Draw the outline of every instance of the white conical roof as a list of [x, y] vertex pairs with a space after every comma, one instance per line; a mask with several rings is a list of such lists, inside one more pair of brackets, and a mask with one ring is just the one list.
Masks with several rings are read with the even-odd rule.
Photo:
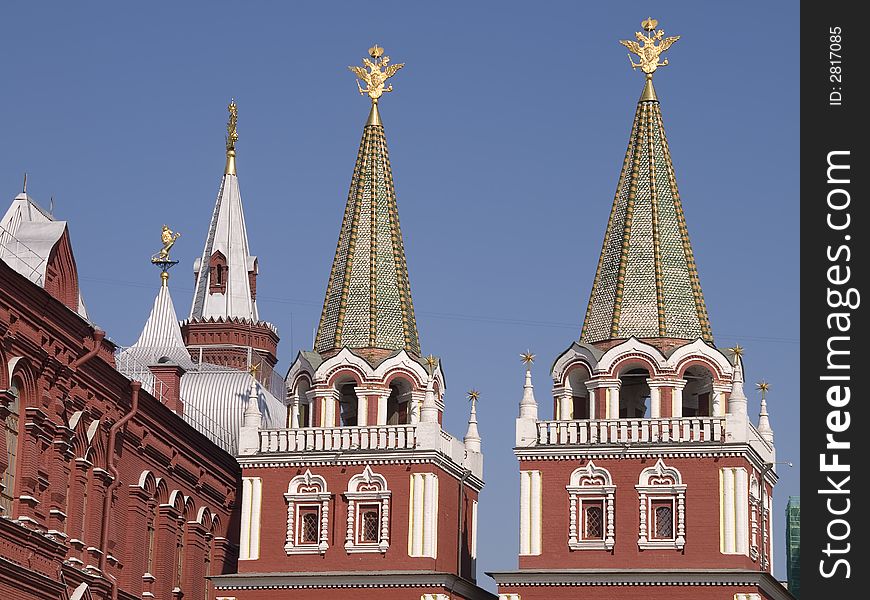
[[[235, 174], [224, 174], [208, 232], [202, 256], [195, 265], [196, 283], [190, 319], [221, 319], [236, 318], [259, 322], [256, 302], [252, 299], [249, 272], [256, 270], [256, 257], [250, 255], [238, 179]], [[209, 266], [211, 258], [216, 252], [220, 252], [226, 260], [226, 273], [223, 277], [226, 284], [225, 293], [209, 293], [211, 272]]]
[[177, 316], [168, 286], [165, 281], [160, 288], [149, 316], [137, 341], [120, 355], [122, 360], [127, 356], [134, 358], [140, 363], [146, 365], [153, 364], [167, 358], [183, 366], [187, 366], [191, 363], [189, 354], [184, 344]]

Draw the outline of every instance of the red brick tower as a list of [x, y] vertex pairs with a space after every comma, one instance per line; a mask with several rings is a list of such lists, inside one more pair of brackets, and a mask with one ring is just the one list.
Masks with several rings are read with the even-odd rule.
[[748, 420], [740, 347], [723, 351], [715, 346], [684, 217], [652, 75], [657, 68], [668, 63], [659, 56], [679, 37], [665, 37], [654, 19], [647, 19], [633, 41], [621, 42], [639, 56], [646, 81], [637, 108], [580, 339], [557, 358], [552, 368], [554, 420], [540, 420], [529, 371], [516, 425], [516, 455], [520, 464], [520, 542], [518, 571], [493, 573], [503, 600], [551, 600], [557, 598], [600, 597], [615, 599], [683, 598], [687, 599], [748, 600], [791, 598], [771, 574], [771, 493], [776, 480], [773, 438], [764, 406], [758, 428]]
[[256, 301], [256, 280], [258, 273], [258, 259], [250, 255], [235, 160], [237, 109], [235, 102], [229, 104], [230, 119], [227, 126], [226, 167], [208, 231], [202, 256], [194, 262], [195, 290], [189, 318], [181, 324], [185, 343], [195, 361], [209, 363], [245, 370], [252, 364], [265, 363], [260, 376], [268, 376], [277, 362], [278, 333], [273, 325], [259, 319]]
[[293, 597], [310, 599], [357, 598], [443, 600], [448, 598], [495, 599], [475, 584], [477, 500], [483, 485], [481, 447], [472, 397], [472, 415], [464, 442], [441, 430], [445, 381], [438, 358], [421, 356], [386, 139], [378, 108], [380, 95], [393, 89], [384, 82], [404, 65], [391, 65], [380, 47], [372, 47], [365, 68], [352, 67], [373, 102], [360, 145], [314, 350], [298, 354], [286, 377], [289, 400], [287, 429], [262, 429], [257, 401], [249, 403], [239, 441], [243, 483], [239, 573], [212, 579], [223, 597], [247, 600], [274, 598], [277, 590], [294, 590]]

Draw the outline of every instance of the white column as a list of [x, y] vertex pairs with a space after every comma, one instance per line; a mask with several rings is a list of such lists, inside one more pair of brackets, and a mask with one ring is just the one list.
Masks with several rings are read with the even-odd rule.
[[366, 394], [357, 390], [358, 405], [357, 410], [357, 422], [358, 426], [364, 426], [368, 425], [368, 398]]
[[712, 406], [712, 416], [717, 417], [721, 417], [725, 415], [725, 407], [724, 394], [728, 389], [728, 387], [718, 384], [713, 384], [711, 393], [712, 399], [711, 398]]
[[645, 379], [650, 389], [650, 418], [655, 419], [661, 418], [661, 390], [658, 382], [652, 379]]
[[241, 515], [240, 548], [239, 560], [255, 560], [259, 558], [261, 509], [262, 497], [262, 478], [244, 477], [243, 481]]
[[437, 555], [437, 524], [438, 502], [438, 483], [437, 476], [433, 473], [425, 473], [424, 484], [424, 511], [423, 534], [423, 555], [435, 558]]
[[720, 544], [722, 553], [729, 554], [735, 553], [736, 546], [735, 533], [735, 509], [734, 486], [734, 471], [730, 468], [720, 468], [720, 505], [722, 529]]
[[748, 532], [749, 528], [748, 521], [748, 476], [747, 471], [743, 468], [735, 468], [735, 495], [736, 513], [735, 517], [736, 537], [736, 552], [748, 556]]
[[674, 384], [672, 395], [672, 415], [677, 418], [683, 417], [683, 397], [682, 393], [686, 384], [686, 380], [677, 380]]
[[559, 397], [559, 420], [571, 420], [573, 417], [573, 400], [570, 388], [562, 391]]
[[531, 555], [540, 555], [542, 547], [542, 505], [541, 501], [542, 487], [541, 471], [521, 471], [521, 533], [520, 554]]
[[620, 393], [620, 383], [617, 381], [615, 385], [607, 385], [607, 391], [609, 412], [608, 417], [610, 419], [619, 419]]
[[385, 425], [387, 421], [387, 405], [388, 401], [389, 393], [379, 395], [378, 402], [377, 425]]
[[422, 474], [414, 473], [411, 476], [411, 503], [409, 514], [410, 518], [409, 533], [409, 556], [421, 556], [423, 552], [423, 541], [424, 497], [424, 479]]

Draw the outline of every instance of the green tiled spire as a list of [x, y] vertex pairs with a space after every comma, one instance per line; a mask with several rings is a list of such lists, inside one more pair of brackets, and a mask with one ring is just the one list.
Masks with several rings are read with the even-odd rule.
[[660, 105], [652, 85], [652, 77], [648, 76], [637, 108], [623, 165], [581, 334], [581, 341], [589, 343], [630, 337], [653, 338], [701, 339], [712, 343], [713, 337], [683, 212], [661, 114]]
[[379, 116], [378, 103], [374, 102], [362, 136], [315, 343], [315, 350], [320, 353], [339, 348], [374, 348], [394, 351], [404, 349], [419, 355], [420, 348], [398, 215], [396, 197], [384, 129]]

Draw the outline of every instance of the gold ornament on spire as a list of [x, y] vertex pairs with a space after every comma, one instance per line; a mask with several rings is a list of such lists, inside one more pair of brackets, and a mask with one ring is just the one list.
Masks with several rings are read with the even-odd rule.
[[[361, 95], [368, 94], [374, 104], [377, 104], [379, 98], [385, 93], [393, 91], [392, 84], [385, 88], [385, 82], [404, 66], [404, 63], [389, 65], [390, 57], [384, 55], [384, 50], [376, 44], [368, 50], [371, 59], [363, 58], [364, 67], [352, 66], [347, 67], [358, 77], [357, 85]], [[361, 80], [368, 85], [364, 90], [358, 81]]]
[[256, 379], [257, 375], [258, 372], [261, 366], [261, 363], [254, 364], [252, 363], [249, 367], [248, 372], [249, 370], [250, 375]]
[[635, 32], [636, 41], [630, 40], [621, 40], [619, 42], [640, 58], [640, 63], [635, 63], [629, 53], [629, 58], [633, 69], [640, 68], [650, 80], [657, 67], [668, 66], [668, 58], [660, 62], [659, 58], [672, 44], [679, 40], [681, 36], [674, 36], [665, 38], [663, 30], [655, 31], [659, 21], [648, 18], [641, 23], [642, 27], [647, 33]]
[[235, 144], [238, 139], [237, 125], [238, 115], [237, 106], [233, 98], [228, 106], [229, 116], [227, 125], [226, 148], [227, 161], [226, 164], [225, 174], [232, 175], [236, 175], [235, 160]]
[[467, 394], [467, 397], [470, 401], [475, 402], [479, 399], [479, 391], [475, 389], [471, 389]]
[[520, 353], [521, 360], [526, 366], [530, 368], [535, 359], [535, 355], [528, 350], [524, 353]]
[[170, 251], [174, 244], [181, 234], [178, 232], [173, 232], [165, 223], [162, 227], [161, 235], [161, 239], [163, 246], [154, 259], [151, 260], [154, 262], [166, 262], [170, 261]]
[[425, 360], [430, 369], [430, 370], [434, 370], [438, 363], [438, 360], [434, 355], [430, 354], [425, 358]]
[[737, 343], [734, 347], [727, 348], [735, 357], [735, 359], [740, 358], [741, 360], [745, 349]]
[[770, 388], [770, 384], [763, 380], [756, 384], [756, 388], [760, 391], [762, 396], [762, 400], [766, 400], [766, 394]]

